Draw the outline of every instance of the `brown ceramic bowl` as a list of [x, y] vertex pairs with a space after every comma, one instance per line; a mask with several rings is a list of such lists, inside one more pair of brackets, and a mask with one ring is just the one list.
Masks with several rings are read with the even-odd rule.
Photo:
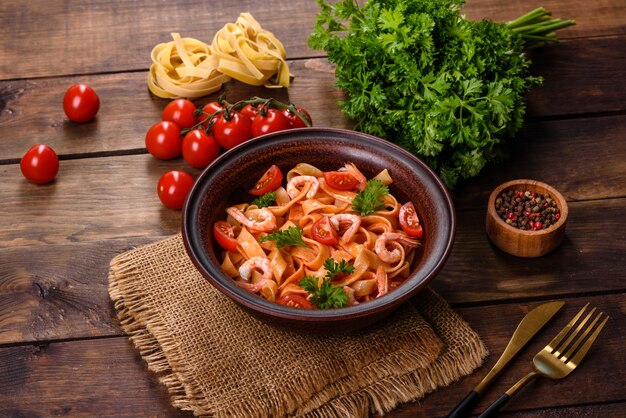
[[[442, 268], [451, 250], [454, 238], [456, 221], [452, 200], [441, 181], [423, 162], [399, 147], [379, 138], [353, 131], [324, 128], [304, 128], [266, 135], [246, 142], [222, 155], [201, 174], [191, 191], [184, 208], [182, 231], [185, 247], [192, 261], [203, 276], [216, 288], [252, 314], [275, 325], [311, 333], [332, 333], [349, 331], [369, 325], [381, 319], [424, 288]], [[211, 234], [213, 222], [226, 219], [225, 209], [232, 204], [249, 201], [251, 196], [246, 192], [271, 165], [276, 164], [284, 173], [300, 162], [306, 162], [324, 170], [334, 170], [352, 161], [369, 179], [387, 167], [394, 180], [389, 190], [402, 202], [412, 201], [422, 222], [424, 233], [412, 272], [403, 284], [381, 298], [354, 306], [325, 310], [302, 310], [267, 301], [240, 288], [220, 269], [220, 248]]]
[[[489, 199], [486, 220], [486, 229], [488, 237], [500, 249], [512, 255], [529, 258], [542, 256], [556, 249], [563, 240], [568, 213], [568, 208], [566, 200], [556, 189], [545, 183], [533, 180], [522, 179], [509, 181], [497, 187], [491, 194]], [[560, 219], [554, 224], [547, 228], [536, 231], [522, 230], [507, 224], [497, 215], [495, 207], [495, 200], [503, 192], [511, 190], [516, 191], [526, 191], [550, 195], [555, 201], [561, 213]]]

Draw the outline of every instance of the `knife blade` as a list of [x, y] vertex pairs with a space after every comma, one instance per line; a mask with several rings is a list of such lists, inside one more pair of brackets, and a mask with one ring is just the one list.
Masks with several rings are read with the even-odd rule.
[[517, 327], [505, 349], [496, 363], [489, 372], [482, 380], [455, 408], [448, 416], [448, 418], [460, 418], [468, 416], [477, 404], [486, 389], [520, 351], [549, 321], [561, 308], [564, 304], [563, 300], [543, 304], [535, 308], [526, 314]]

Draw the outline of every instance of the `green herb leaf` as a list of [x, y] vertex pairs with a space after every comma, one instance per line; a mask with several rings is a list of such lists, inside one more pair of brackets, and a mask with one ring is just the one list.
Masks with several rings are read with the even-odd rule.
[[327, 258], [324, 263], [324, 267], [327, 271], [326, 277], [332, 280], [336, 278], [339, 274], [351, 274], [354, 270], [354, 266], [348, 264], [345, 260], [341, 260], [338, 264], [333, 258]]
[[363, 216], [368, 215], [384, 207], [384, 200], [381, 198], [389, 193], [388, 187], [386, 186], [380, 181], [376, 179], [371, 179], [367, 181], [366, 188], [355, 196], [352, 203], [352, 209], [356, 210]]
[[274, 192], [269, 192], [255, 199], [250, 204], [255, 205], [261, 208], [267, 207], [271, 205], [275, 202], [276, 198], [276, 193]]
[[299, 285], [311, 295], [310, 302], [319, 309], [340, 308], [346, 305], [348, 301], [348, 294], [344, 291], [342, 287], [334, 286], [331, 279], [327, 277], [320, 279], [315, 277], [307, 276], [300, 280]]
[[303, 240], [302, 235], [302, 230], [294, 226], [292, 226], [284, 230], [263, 236], [259, 240], [260, 244], [266, 241], [275, 241], [278, 248], [291, 245], [294, 246], [308, 247]]

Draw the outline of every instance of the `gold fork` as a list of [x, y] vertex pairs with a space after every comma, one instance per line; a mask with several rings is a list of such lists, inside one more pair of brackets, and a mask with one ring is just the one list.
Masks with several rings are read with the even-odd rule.
[[[599, 320], [603, 313], [598, 313], [589, 326], [585, 326], [597, 309], [592, 309], [580, 323], [574, 328], [576, 324], [583, 315], [589, 304], [588, 302], [553, 340], [548, 343], [533, 359], [534, 370], [522, 378], [481, 414], [478, 418], [484, 418], [496, 416], [499, 410], [528, 383], [535, 378], [540, 376], [552, 379], [560, 379], [566, 377], [578, 366], [589, 350], [609, 318], [606, 314], [604, 320], [596, 327]], [[594, 331], [589, 335], [594, 328]]]

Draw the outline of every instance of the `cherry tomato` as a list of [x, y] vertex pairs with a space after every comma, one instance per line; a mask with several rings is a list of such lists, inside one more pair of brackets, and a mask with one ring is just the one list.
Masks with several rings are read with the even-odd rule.
[[220, 150], [219, 145], [213, 137], [206, 134], [203, 130], [196, 129], [191, 131], [190, 131], [184, 136], [182, 144], [182, 151], [183, 159], [190, 165], [195, 168], [205, 168], [219, 156]]
[[250, 104], [247, 104], [239, 111], [242, 115], [247, 116], [250, 120], [252, 123], [254, 119], [258, 114], [258, 107]]
[[345, 191], [352, 190], [359, 185], [359, 181], [351, 174], [347, 172], [337, 171], [332, 171], [330, 172], [324, 172], [323, 175], [326, 182], [329, 186], [335, 189]]
[[[301, 118], [287, 109], [283, 109], [282, 114], [287, 118], [290, 128], [302, 128], [307, 126]], [[312, 126], [312, 119], [309, 113], [304, 109], [296, 105], [296, 110], [300, 113], [304, 115], [307, 119], [309, 123], [309, 126]]]
[[414, 206], [412, 202], [408, 202], [402, 206], [399, 213], [399, 217], [400, 225], [403, 230], [407, 234], [412, 237], [419, 238], [422, 236], [423, 232], [422, 226], [420, 224], [419, 219]]
[[283, 179], [283, 175], [280, 169], [276, 165], [272, 165], [263, 175], [257, 182], [254, 187], [249, 190], [249, 193], [256, 196], [261, 196], [269, 192], [276, 190], [281, 184]]
[[172, 209], [181, 209], [190, 190], [194, 183], [194, 180], [192, 176], [185, 172], [176, 170], [165, 172], [159, 179], [157, 189], [159, 198], [166, 207]]
[[148, 130], [145, 138], [145, 142], [148, 152], [157, 158], [166, 160], [178, 157], [182, 151], [182, 140], [180, 135], [181, 131], [178, 125], [169, 121], [159, 121]]
[[279, 110], [269, 108], [267, 111], [265, 116], [260, 113], [255, 117], [252, 126], [252, 136], [255, 137], [269, 133], [289, 129], [289, 123], [287, 119]]
[[313, 223], [311, 230], [311, 234], [313, 238], [318, 242], [325, 245], [335, 245], [339, 243], [339, 239], [338, 234], [330, 222], [328, 216], [324, 216], [319, 219]]
[[99, 97], [93, 89], [85, 84], [77, 84], [70, 87], [66, 92], [63, 99], [63, 108], [65, 113], [70, 120], [74, 122], [81, 123], [86, 122], [94, 118], [98, 111], [100, 106]]
[[277, 303], [283, 305], [295, 308], [306, 309], [316, 309], [314, 305], [311, 304], [304, 296], [297, 294], [288, 294], [281, 297], [277, 300]]
[[212, 127], [213, 136], [223, 148], [228, 149], [232, 148], [248, 140], [252, 137], [251, 128], [251, 124], [248, 118], [243, 116], [238, 112], [232, 112], [230, 119], [227, 119], [225, 114], [220, 114], [216, 117], [215, 122]]
[[[210, 115], [214, 114], [219, 111], [225, 109], [224, 107], [217, 102], [209, 102], [202, 108], [202, 112], [205, 112], [199, 116], [199, 122], [204, 122], [208, 119]], [[206, 122], [203, 126], [207, 127], [207, 126]], [[203, 114], [206, 113], [208, 114]]]
[[53, 180], [57, 175], [59, 167], [59, 160], [57, 155], [51, 147], [43, 144], [38, 144], [30, 148], [21, 159], [20, 164], [21, 171], [25, 178], [34, 183], [39, 184], [44, 184]]
[[181, 129], [186, 129], [191, 127], [198, 123], [198, 119], [194, 114], [196, 107], [192, 102], [186, 99], [176, 99], [168, 104], [164, 109], [162, 113], [162, 120], [176, 123]]
[[214, 235], [219, 245], [223, 248], [229, 251], [237, 251], [237, 240], [235, 239], [233, 227], [228, 222], [224, 221], [218, 221], [214, 223], [213, 230]]

